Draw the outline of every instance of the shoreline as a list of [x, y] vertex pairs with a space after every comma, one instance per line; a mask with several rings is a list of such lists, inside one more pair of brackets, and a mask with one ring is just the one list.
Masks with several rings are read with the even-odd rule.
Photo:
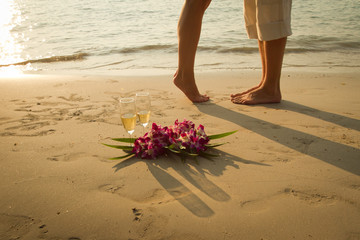
[[[87, 77], [95, 78], [118, 77], [120, 78], [125, 77], [137, 77], [141, 78], [154, 77], [161, 77], [168, 76], [172, 78], [177, 68], [166, 69], [150, 68], [141, 68], [139, 69], [134, 69], [120, 70], [115, 72], [109, 71], [89, 71], [81, 70], [69, 71], [65, 70], [61, 71], [27, 72], [23, 72], [15, 70], [11, 71], [0, 72], [0, 80], [11, 79], [16, 79], [20, 80], [23, 78], [34, 78], [38, 77], [43, 78], [49, 77], [50, 78], [57, 78], [64, 77], [68, 78]], [[308, 66], [301, 67], [283, 66], [281, 79], [285, 78], [287, 74], [295, 73], [298, 74], [317, 74], [321, 73], [326, 74], [356, 74], [360, 74], [360, 70], [356, 67], [352, 66], [331, 67], [327, 66], [322, 67], [316, 66], [312, 67]], [[196, 79], [205, 75], [211, 77], [212, 74], [219, 75], [229, 75], [238, 74], [239, 76], [245, 74], [258, 74], [261, 78], [261, 67], [251, 67], [243, 69], [206, 69], [204, 70], [199, 66], [195, 68], [195, 75]]]
[[[22, 66], [14, 66], [4, 67], [0, 68], [0, 75], [4, 75], [8, 72], [32, 74], [51, 75], [77, 75], [81, 74], [88, 75], [101, 75], [122, 76], [126, 75], [139, 76], [149, 76], [169, 74], [173, 75], [177, 67], [177, 61], [176, 54], [167, 54], [153, 53], [156, 55], [147, 54], [138, 56], [131, 60], [124, 56], [108, 58], [94, 58], [90, 57], [83, 60], [75, 61], [63, 61], [48, 63], [30, 64]], [[283, 71], [298, 72], [316, 72], [320, 71], [329, 72], [358, 72], [359, 66], [359, 59], [356, 49], [351, 55], [350, 52], [306, 52], [301, 54], [297, 53], [286, 53], [284, 57], [283, 67]], [[200, 51], [197, 55], [197, 59], [195, 65], [195, 74], [211, 72], [246, 71], [258, 70], [261, 71], [261, 65], [259, 53], [245, 54], [240, 55], [230, 54], [205, 53]]]
[[[171, 74], [145, 76], [81, 75], [40, 75], [10, 78], [0, 77], [1, 110], [0, 127], [1, 191], [0, 238], [43, 239], [195, 239], [324, 239], [356, 239], [360, 237], [360, 163], [360, 124], [359, 69], [335, 71], [289, 71], [284, 68], [281, 81], [283, 100], [280, 104], [247, 106], [230, 103], [230, 94], [247, 89], [257, 84], [261, 70], [200, 72], [196, 74], [199, 89], [211, 97], [210, 103], [192, 104], [172, 83]], [[215, 150], [222, 156], [213, 162], [200, 158], [198, 165], [191, 159], [184, 164], [173, 155], [153, 161], [133, 159], [115, 161], [107, 160], [123, 153], [119, 150], [104, 147], [100, 143], [111, 143], [110, 137], [128, 137], [119, 118], [118, 103], [119, 97], [132, 95], [143, 90], [149, 91], [152, 97], [152, 113], [150, 121], [163, 125], [171, 125], [177, 119], [187, 119], [204, 126], [208, 135], [235, 130], [239, 132], [224, 139], [228, 143]], [[141, 135], [141, 126], [136, 126], [135, 136]]]

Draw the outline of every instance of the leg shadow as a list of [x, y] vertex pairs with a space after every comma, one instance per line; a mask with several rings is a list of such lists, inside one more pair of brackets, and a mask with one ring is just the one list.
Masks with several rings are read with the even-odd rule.
[[192, 213], [196, 216], [201, 217], [211, 217], [214, 213], [212, 209], [196, 195], [179, 181], [163, 170], [159, 167], [151, 163], [147, 163], [149, 170], [162, 186], [162, 187], [182, 205]]
[[279, 125], [275, 124], [228, 109], [213, 103], [206, 104], [197, 104], [196, 107], [202, 112], [208, 115], [211, 115], [234, 123], [242, 127], [252, 131], [262, 136], [279, 143], [287, 147], [299, 152], [313, 157], [340, 168], [353, 174], [360, 175], [360, 164], [359, 166], [360, 153], [359, 149], [317, 137], [313, 135], [305, 133]]
[[326, 112], [296, 103], [290, 101], [284, 100], [279, 104], [272, 105], [268, 105], [265, 107], [276, 109], [286, 110], [308, 115], [312, 117], [320, 119], [346, 128], [350, 128], [355, 130], [360, 131], [360, 120], [348, 117], [333, 113]]
[[184, 164], [181, 160], [174, 156], [169, 156], [158, 159], [156, 161], [148, 160], [140, 160], [134, 157], [130, 158], [118, 163], [113, 167], [116, 172], [133, 164], [139, 161], [145, 161], [149, 170], [162, 187], [176, 200], [193, 214], [199, 217], [209, 217], [214, 214], [213, 210], [203, 201], [188, 188], [179, 181], [166, 172], [166, 169], [172, 168], [181, 176], [195, 187], [214, 200], [223, 202], [225, 201], [229, 201], [231, 198], [226, 192], [206, 177], [206, 174], [217, 176], [222, 175], [228, 167], [239, 169], [239, 165], [236, 163], [247, 164], [252, 164], [262, 166], [270, 166], [270, 165], [242, 159], [236, 156], [215, 149], [214, 151], [220, 156], [211, 161], [203, 158], [199, 158], [195, 161], [189, 158]]
[[[230, 196], [223, 190], [212, 182], [205, 176], [204, 169], [199, 166], [200, 165], [195, 166], [195, 167], [197, 171], [190, 167], [188, 163], [184, 163], [182, 167], [174, 169], [183, 177], [194, 186], [204, 193], [208, 196], [217, 201], [226, 201], [230, 200]], [[207, 160], [201, 159], [205, 161]]]

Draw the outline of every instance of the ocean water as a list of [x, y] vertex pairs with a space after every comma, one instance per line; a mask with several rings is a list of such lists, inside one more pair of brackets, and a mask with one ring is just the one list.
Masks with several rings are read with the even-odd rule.
[[[176, 71], [177, 61], [177, 24], [183, 1], [174, 0], [26, 0], [0, 0], [0, 75], [8, 72], [41, 73], [138, 74], [167, 73]], [[293, 35], [289, 37], [284, 62], [284, 68], [313, 68], [360, 67], [360, 0], [335, 1], [331, 0], [293, 0], [292, 25]], [[261, 67], [256, 40], [248, 40], [245, 30], [243, 16], [243, 0], [213, 0], [204, 16], [202, 32], [196, 59], [196, 71], [217, 70], [255, 69]]]

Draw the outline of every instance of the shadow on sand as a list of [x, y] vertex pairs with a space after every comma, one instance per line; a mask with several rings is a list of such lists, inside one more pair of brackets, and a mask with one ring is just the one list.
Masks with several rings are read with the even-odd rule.
[[214, 211], [192, 191], [181, 182], [168, 173], [168, 169], [173, 169], [187, 181], [203, 193], [215, 201], [224, 202], [230, 200], [230, 196], [222, 189], [206, 177], [207, 174], [215, 176], [221, 176], [227, 167], [239, 168], [238, 163], [243, 164], [253, 164], [261, 166], [271, 166], [266, 164], [254, 162], [249, 160], [242, 159], [236, 156], [217, 150], [212, 150], [220, 156], [214, 159], [214, 161], [210, 161], [203, 158], [198, 158], [197, 161], [190, 159], [183, 163], [178, 157], [172, 155], [160, 158], [155, 161], [149, 160], [140, 160], [133, 157], [116, 164], [113, 168], [118, 171], [140, 161], [144, 161], [148, 166], [148, 168], [154, 177], [169, 194], [194, 215], [200, 217], [209, 217], [213, 215]]
[[333, 113], [331, 113], [316, 109], [286, 100], [282, 100], [281, 104], [271, 104], [266, 106], [266, 107], [276, 109], [291, 111], [303, 114], [329, 122], [346, 128], [350, 128], [354, 130], [360, 131], [360, 120], [348, 117]]
[[[211, 162], [199, 157], [199, 164], [190, 159], [184, 163], [176, 157], [163, 157], [155, 161], [141, 160], [133, 157], [116, 164], [113, 168], [118, 171], [139, 161], [144, 161], [148, 166], [148, 168], [154, 177], [167, 192], [194, 215], [200, 217], [211, 217], [215, 212], [200, 198], [180, 181], [169, 174], [167, 169], [173, 169], [187, 181], [203, 193], [214, 200], [221, 202], [230, 201], [230, 196], [222, 189], [206, 177], [206, 175], [221, 176], [228, 167], [240, 168], [238, 164], [252, 164], [264, 167], [271, 165], [248, 160], [217, 150], [212, 150], [221, 156]], [[210, 102], [205, 104], [197, 104], [196, 107], [203, 113], [237, 124], [239, 126], [247, 129], [296, 151], [313, 157], [340, 168], [356, 175], [360, 175], [360, 169], [359, 165], [360, 153], [359, 149], [325, 139], [306, 133], [279, 125], [275, 124], [231, 110]], [[354, 119], [304, 106], [299, 104], [283, 100], [282, 104], [265, 105], [269, 108], [287, 110], [297, 112], [348, 128], [359, 130], [359, 120]]]
[[[296, 151], [310, 156], [347, 171], [356, 175], [360, 175], [360, 149], [335, 142], [293, 129], [289, 128], [246, 115], [242, 113], [231, 110], [210, 102], [206, 104], [196, 104], [197, 108], [204, 113], [234, 123], [243, 128], [247, 129]], [[339, 125], [346, 128], [351, 128], [355, 130], [359, 130], [360, 121], [355, 119], [319, 110], [288, 101], [284, 101], [279, 104], [265, 105], [269, 108], [279, 109], [297, 112], [321, 119], [322, 120]]]

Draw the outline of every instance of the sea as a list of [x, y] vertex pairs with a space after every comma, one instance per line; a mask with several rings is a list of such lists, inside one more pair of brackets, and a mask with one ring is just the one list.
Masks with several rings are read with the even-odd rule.
[[[166, 74], [175, 72], [177, 65], [177, 24], [184, 1], [176, 0], [0, 0], [0, 76], [10, 73], [39, 74], [98, 74], [121, 75], [133, 74], [138, 75]], [[294, 0], [292, 7], [292, 27], [293, 35], [288, 38], [283, 67], [302, 70], [313, 69], [360, 68], [360, 0]], [[195, 71], [261, 69], [261, 64], [258, 49], [257, 41], [248, 39], [244, 25], [242, 0], [213, 0], [204, 15], [201, 36], [196, 57]]]

